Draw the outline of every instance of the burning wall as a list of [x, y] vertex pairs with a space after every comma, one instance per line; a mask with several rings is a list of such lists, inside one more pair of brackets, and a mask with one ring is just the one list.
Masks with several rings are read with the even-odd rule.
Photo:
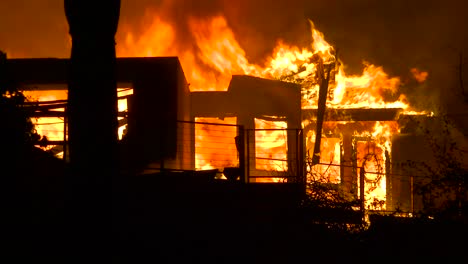
[[[288, 44], [282, 40], [278, 41], [270, 56], [266, 57], [261, 63], [251, 63], [224, 16], [218, 14], [211, 16], [188, 16], [185, 22], [187, 27], [186, 34], [191, 43], [185, 43], [176, 41], [181, 37], [178, 26], [171, 23], [171, 17], [164, 12], [167, 6], [163, 5], [162, 9], [149, 11], [145, 18], [147, 25], [138, 36], [133, 33], [130, 28], [126, 28], [126, 40], [118, 48], [118, 54], [125, 56], [148, 56], [176, 54], [180, 57], [182, 65], [186, 70], [192, 92], [204, 91], [204, 96], [211, 97], [210, 104], [206, 104], [205, 109], [211, 105], [214, 112], [229, 112], [229, 109], [215, 110], [216, 105], [229, 106], [218, 96], [221, 91], [225, 92], [232, 75], [246, 75], [295, 83], [301, 86], [301, 109], [315, 109], [317, 106], [320, 72], [324, 65], [334, 64], [335, 66], [331, 71], [332, 81], [328, 95], [327, 108], [332, 109], [347, 109], [354, 108], [379, 109], [398, 108], [406, 111], [409, 107], [404, 96], [398, 91], [402, 83], [398, 77], [392, 77], [385, 73], [382, 67], [366, 63], [361, 75], [346, 75], [345, 66], [336, 55], [335, 49], [325, 41], [324, 35], [310, 21], [311, 41], [308, 48], [304, 48]], [[425, 76], [424, 72], [413, 70], [420, 79]], [[303, 122], [313, 123], [313, 119], [305, 115]], [[353, 120], [349, 116], [339, 120]], [[376, 131], [369, 131], [372, 135]], [[246, 122], [237, 120], [242, 124]]]
[[[263, 175], [256, 176], [267, 176], [267, 171], [288, 171], [288, 157], [292, 157], [296, 150], [294, 144], [293, 129], [301, 129], [300, 85], [242, 75], [233, 75], [227, 92], [192, 92], [192, 115], [196, 118], [221, 118], [232, 117], [236, 118], [236, 124], [247, 130], [246, 138], [248, 136], [247, 153], [255, 158], [247, 157], [249, 166], [247, 170], [247, 175], [258, 174], [257, 170], [263, 171]], [[209, 136], [209, 131], [198, 131], [200, 137]], [[258, 130], [254, 133], [249, 133], [254, 129]], [[254, 180], [252, 179], [248, 181], [261, 181], [261, 179]], [[225, 166], [230, 166], [227, 160]], [[287, 128], [291, 130], [283, 130]]]
[[[162, 160], [167, 168], [190, 169], [194, 168], [191, 142], [193, 142], [191, 134], [194, 130], [189, 126], [177, 126], [177, 120], [190, 122], [190, 99], [188, 87], [184, 74], [176, 57], [165, 57], [163, 58], [119, 58], [117, 62], [117, 72], [118, 90], [116, 91], [120, 96], [119, 114], [120, 130], [124, 129], [124, 125], [128, 124], [126, 136], [121, 142], [122, 153], [125, 157], [121, 160], [129, 162], [128, 166], [135, 167], [143, 167], [152, 162], [154, 166], [160, 166]], [[60, 99], [59, 96], [66, 98], [68, 59], [11, 59], [9, 63], [9, 69], [14, 79], [23, 90], [40, 101]], [[67, 121], [60, 120], [60, 124], [52, 124], [53, 133], [43, 130], [43, 134], [56, 141], [57, 145], [62, 145], [67, 142], [64, 136]], [[62, 118], [66, 117], [65, 113], [50, 110], [58, 107], [38, 107], [36, 116], [41, 118], [38, 123], [45, 123], [44, 117]], [[189, 143], [185, 145], [177, 144], [177, 140], [184, 140]], [[66, 108], [66, 100], [61, 107]], [[88, 96], [92, 96], [91, 90]]]

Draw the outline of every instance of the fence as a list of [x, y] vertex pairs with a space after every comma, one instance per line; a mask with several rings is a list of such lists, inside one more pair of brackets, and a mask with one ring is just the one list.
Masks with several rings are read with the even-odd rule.
[[[243, 129], [241, 125], [230, 124], [219, 119], [218, 123], [210, 122], [177, 121], [177, 125], [175, 142], [167, 142], [167, 138], [161, 135], [162, 148], [155, 147], [163, 151], [159, 160], [154, 160], [147, 168], [147, 172], [166, 170], [196, 170], [218, 170], [217, 178], [223, 178], [227, 177], [223, 173], [226, 168], [237, 168], [239, 171], [243, 164], [243, 154], [242, 147]], [[175, 147], [175, 155], [172, 155], [168, 152], [173, 152]]]
[[253, 129], [245, 130], [239, 125], [229, 124], [229, 120], [222, 121], [218, 119], [218, 123], [178, 121], [177, 126], [176, 155], [169, 159], [167, 155], [162, 155], [163, 159], [151, 163], [147, 171], [176, 170], [218, 170], [217, 178], [226, 178], [251, 183], [305, 183], [303, 137], [301, 129]]
[[[154, 133], [160, 138], [142, 147], [153, 152], [148, 154], [149, 165], [145, 169], [146, 174], [163, 170], [219, 170], [217, 177], [222, 178], [231, 177], [227, 173], [234, 172], [236, 179], [248, 182], [304, 182], [303, 147], [303, 140], [302, 129], [257, 129], [244, 131], [243, 126], [232, 124], [233, 120], [208, 119], [212, 122], [177, 121], [176, 136], [165, 137], [165, 133]], [[58, 151], [62, 151], [67, 142], [63, 140], [51, 140], [46, 144]], [[126, 157], [140, 158], [145, 159], [137, 146], [126, 149], [132, 153], [127, 153]], [[66, 131], [66, 119], [59, 123], [53, 125], [62, 128], [59, 133], [62, 138]], [[126, 116], [122, 116], [119, 122], [120, 126], [126, 125]]]

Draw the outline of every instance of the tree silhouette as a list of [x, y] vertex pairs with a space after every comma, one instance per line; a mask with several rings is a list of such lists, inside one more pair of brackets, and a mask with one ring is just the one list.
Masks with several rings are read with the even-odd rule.
[[25, 158], [26, 152], [30, 152], [35, 143], [40, 137], [35, 131], [34, 126], [29, 117], [29, 111], [24, 105], [26, 99], [24, 95], [19, 91], [8, 73], [7, 59], [6, 54], [0, 51], [0, 119], [2, 123], [2, 129], [0, 129], [0, 138], [3, 140], [1, 146], [4, 158], [0, 159], [0, 166], [6, 175], [12, 176], [23, 165], [21, 161]]
[[27, 99], [21, 91], [9, 72], [8, 61], [5, 53], [0, 51], [0, 118], [1, 122], [0, 137], [2, 141], [0, 148], [1, 153], [0, 166], [1, 183], [0, 198], [3, 210], [2, 217], [2, 224], [7, 227], [2, 236], [8, 243], [12, 253], [19, 249], [25, 252], [32, 252], [32, 250], [39, 250], [43, 252], [51, 248], [58, 248], [57, 244], [51, 244], [36, 240], [46, 236], [55, 241], [60, 241], [61, 212], [63, 207], [62, 182], [64, 171], [64, 162], [47, 152], [35, 147], [41, 138], [37, 133], [30, 117], [35, 108], [26, 103]]
[[441, 116], [438, 121], [437, 130], [422, 122], [410, 118], [410, 122], [414, 122], [418, 128], [418, 132], [424, 136], [433, 152], [435, 163], [425, 162], [406, 161], [403, 168], [410, 171], [415, 171], [418, 175], [414, 176], [415, 194], [422, 203], [422, 207], [418, 213], [424, 216], [430, 216], [440, 220], [453, 220], [468, 223], [468, 183], [467, 179], [468, 175], [468, 171], [463, 163], [464, 150], [460, 148], [453, 135], [454, 126], [450, 119], [446, 116]]

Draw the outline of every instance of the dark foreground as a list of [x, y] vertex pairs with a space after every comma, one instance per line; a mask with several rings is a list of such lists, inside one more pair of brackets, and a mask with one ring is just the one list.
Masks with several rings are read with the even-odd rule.
[[[353, 234], [326, 225], [313, 223], [321, 218], [298, 207], [299, 194], [295, 186], [263, 185], [244, 185], [222, 181], [209, 183], [185, 177], [172, 178], [152, 176], [127, 178], [124, 187], [119, 189], [107, 208], [90, 213], [83, 209], [80, 217], [69, 213], [59, 180], [22, 189], [6, 201], [4, 220], [4, 249], [10, 263], [22, 263], [26, 260], [66, 263], [216, 263], [299, 263], [305, 261], [312, 263], [365, 263], [397, 261], [402, 262], [414, 261], [419, 262], [438, 259], [450, 262], [454, 260], [464, 262], [468, 260], [466, 225], [449, 222], [432, 222], [413, 220], [399, 220], [387, 217], [375, 220], [367, 231]], [[83, 224], [95, 216], [95, 224]]]

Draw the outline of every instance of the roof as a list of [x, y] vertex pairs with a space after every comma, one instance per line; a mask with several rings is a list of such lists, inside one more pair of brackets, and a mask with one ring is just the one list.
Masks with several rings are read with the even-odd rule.
[[[49, 90], [51, 85], [58, 89], [67, 89], [67, 85], [69, 63], [70, 59], [50, 58], [27, 58], [25, 59], [8, 59], [8, 69], [10, 74], [15, 81], [26, 90], [31, 89], [41, 89], [42, 85], [46, 85]], [[138, 79], [145, 78], [145, 75], [151, 75], [156, 71], [166, 71], [170, 70], [179, 71], [183, 71], [178, 57], [126, 57], [124, 58], [117, 58], [116, 66], [117, 68], [117, 81], [120, 83], [131, 83]]]

